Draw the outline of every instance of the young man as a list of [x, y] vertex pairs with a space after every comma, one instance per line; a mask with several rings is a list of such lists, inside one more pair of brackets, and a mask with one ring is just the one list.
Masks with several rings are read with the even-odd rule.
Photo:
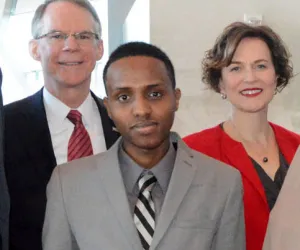
[[6, 106], [5, 111], [5, 165], [9, 190], [11, 198], [10, 229], [10, 250], [42, 250], [41, 236], [46, 204], [46, 187], [55, 166], [84, 156], [95, 154], [104, 151], [114, 143], [118, 136], [113, 130], [112, 123], [108, 116], [102, 100], [96, 97], [90, 90], [91, 75], [97, 60], [101, 59], [103, 52], [103, 44], [101, 38], [101, 24], [96, 12], [88, 0], [48, 0], [37, 8], [32, 23], [32, 32], [33, 38], [30, 42], [30, 49], [32, 57], [41, 63], [44, 77], [44, 88], [34, 95]]
[[176, 87], [174, 69], [167, 55], [158, 48], [148, 44], [136, 42], [120, 46], [112, 53], [104, 70], [103, 76], [108, 96], [104, 101], [110, 115], [122, 137], [107, 152], [59, 166], [54, 171], [47, 189], [48, 200], [43, 235], [43, 250], [71, 250], [75, 249], [86, 250], [102, 249], [127, 250], [153, 249], [170, 250], [245, 250], [244, 225], [241, 179], [237, 171], [215, 160], [188, 148], [176, 134], [170, 132], [181, 94]]

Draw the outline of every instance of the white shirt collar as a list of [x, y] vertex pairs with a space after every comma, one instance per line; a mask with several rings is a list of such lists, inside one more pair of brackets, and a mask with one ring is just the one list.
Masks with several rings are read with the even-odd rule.
[[[69, 107], [57, 98], [54, 96], [44, 87], [43, 90], [43, 96], [44, 104], [48, 121], [52, 125], [55, 130], [61, 130], [63, 122], [65, 121], [68, 114], [71, 109], [70, 107]], [[84, 124], [87, 125], [87, 121], [91, 121], [93, 117], [93, 99], [91, 95], [91, 93], [90, 92], [85, 100], [77, 109], [82, 115], [82, 119]]]

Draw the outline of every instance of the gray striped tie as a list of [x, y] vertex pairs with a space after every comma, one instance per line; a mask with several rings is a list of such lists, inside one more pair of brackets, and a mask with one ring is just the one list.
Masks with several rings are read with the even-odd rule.
[[151, 244], [154, 233], [155, 225], [155, 209], [151, 194], [152, 189], [157, 180], [154, 175], [150, 171], [145, 175], [141, 175], [141, 176], [138, 182], [139, 189], [140, 191], [134, 212], [134, 220], [141, 242], [144, 249], [148, 250]]

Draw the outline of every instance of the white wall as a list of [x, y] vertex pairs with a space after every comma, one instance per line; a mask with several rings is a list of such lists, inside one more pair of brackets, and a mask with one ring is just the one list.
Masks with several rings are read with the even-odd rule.
[[[296, 0], [263, 0], [234, 0], [230, 1], [218, 0], [205, 1], [201, 0], [150, 0], [150, 36], [151, 42], [163, 48], [171, 57], [176, 69], [178, 85], [182, 90], [183, 96], [173, 129], [184, 135], [212, 126], [225, 119], [230, 111], [230, 106], [216, 94], [209, 90], [205, 90], [205, 86], [201, 82], [201, 61], [205, 51], [210, 48], [225, 26], [234, 21], [242, 21], [244, 13], [251, 14], [262, 14], [265, 24], [269, 25], [280, 34], [292, 53], [292, 59], [296, 73], [300, 72], [300, 51], [299, 47], [300, 35], [300, 21], [299, 16], [300, 2]], [[300, 132], [300, 93], [299, 76], [296, 76], [289, 87], [275, 97], [271, 105], [269, 119], [294, 131]]]
[[21, 14], [23, 13], [35, 11], [38, 5], [42, 4], [45, 1], [43, 0], [17, 0], [17, 3], [16, 8], [14, 14]]

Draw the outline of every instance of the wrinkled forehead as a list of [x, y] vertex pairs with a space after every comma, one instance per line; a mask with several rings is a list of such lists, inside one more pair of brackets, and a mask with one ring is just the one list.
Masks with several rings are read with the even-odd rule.
[[57, 30], [65, 32], [79, 32], [87, 30], [88, 31], [95, 31], [96, 22], [95, 22], [91, 13], [87, 10], [82, 7], [70, 2], [57, 2], [49, 4], [45, 12], [41, 21], [42, 23], [41, 27], [43, 32], [48, 32], [51, 30]]

